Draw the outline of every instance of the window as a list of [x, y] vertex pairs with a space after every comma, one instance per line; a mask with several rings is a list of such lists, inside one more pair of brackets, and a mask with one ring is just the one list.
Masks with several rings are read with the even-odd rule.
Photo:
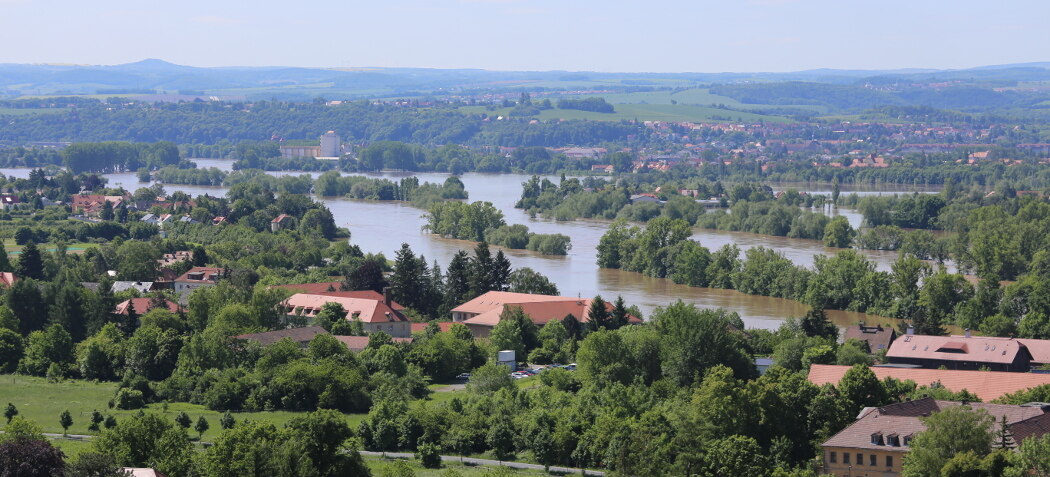
[[856, 457], [856, 464], [859, 466], [865, 465], [864, 464], [863, 454], [857, 452]]
[[844, 452], [843, 455], [843, 463], [846, 464], [850, 464], [850, 455], [848, 452]]
[[830, 451], [829, 459], [830, 463], [837, 463], [837, 452], [832, 451], [831, 453]]
[[870, 455], [869, 456], [869, 465], [872, 466], [877, 466], [877, 460], [876, 455], [872, 454]]
[[886, 456], [886, 467], [893, 467], [893, 456]]

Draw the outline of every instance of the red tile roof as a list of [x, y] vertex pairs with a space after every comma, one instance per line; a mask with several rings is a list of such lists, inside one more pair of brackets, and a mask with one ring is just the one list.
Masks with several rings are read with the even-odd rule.
[[[151, 307], [153, 300], [150, 298], [134, 298], [118, 303], [114, 310], [114, 314], [123, 315], [127, 315], [129, 303], [133, 305], [133, 308], [136, 314], [141, 316], [155, 307]], [[182, 310], [181, 306], [177, 303], [164, 299], [167, 309], [173, 313], [177, 313]]]
[[1009, 364], [1014, 362], [1017, 356], [1025, 347], [1015, 339], [1007, 338], [999, 338], [952, 336], [906, 335], [894, 340], [887, 353], [887, 358], [935, 359], [933, 360]]
[[[426, 328], [429, 323], [411, 323], [410, 325], [411, 333], [423, 332]], [[433, 322], [439, 326], [441, 332], [446, 332], [450, 330], [451, 326], [455, 324], [454, 322]]]
[[264, 346], [269, 346], [283, 339], [287, 338], [297, 343], [306, 343], [310, 341], [315, 337], [322, 334], [329, 334], [324, 328], [317, 326], [309, 326], [305, 327], [293, 328], [256, 333], [245, 334], [234, 336], [235, 339], [255, 341]]
[[844, 340], [855, 339], [868, 342], [869, 347], [872, 352], [876, 352], [889, 347], [895, 336], [895, 332], [891, 327], [856, 325], [845, 328]]
[[[1050, 383], [1050, 374], [989, 371], [950, 370], [884, 367], [871, 367], [871, 369], [880, 380], [890, 377], [901, 380], [910, 380], [921, 386], [938, 382], [947, 389], [954, 392], [969, 391], [985, 402], [996, 399], [1004, 395]], [[837, 385], [851, 366], [823, 365], [815, 364], [810, 367], [808, 377], [809, 381], [818, 386], [828, 383]]]
[[[302, 284], [276, 285], [274, 288], [283, 288], [303, 293], [339, 297], [384, 300], [383, 294], [370, 290], [341, 291], [340, 287], [343, 282], [336, 281], [332, 282], [325, 282]], [[404, 310], [404, 307], [395, 301], [391, 301], [391, 308], [399, 311]], [[333, 290], [329, 292], [329, 287]]]
[[382, 299], [333, 296], [328, 295], [299, 293], [288, 298], [284, 303], [290, 314], [301, 313], [305, 316], [312, 317], [318, 313], [326, 303], [339, 303], [347, 312], [346, 319], [350, 320], [355, 315], [363, 323], [405, 322], [410, 321], [404, 314], [386, 305]]
[[[175, 281], [180, 282], [205, 283], [215, 283], [218, 277], [221, 277], [225, 272], [224, 268], [210, 267], [193, 267], [185, 273], [177, 278]], [[190, 277], [202, 276], [204, 278], [192, 278]]]
[[[552, 320], [560, 320], [571, 314], [581, 322], [590, 322], [589, 311], [592, 299], [570, 299], [561, 301], [542, 302], [508, 303], [485, 312], [463, 321], [467, 324], [493, 326], [499, 323], [503, 311], [510, 307], [520, 307], [525, 314], [530, 317], [536, 325], [541, 326]], [[643, 323], [639, 318], [631, 316], [630, 323]], [[610, 311], [614, 308], [614, 304], [606, 302], [606, 309]]]
[[9, 272], [0, 272], [0, 286], [9, 287], [16, 281], [17, 281], [17, 277], [13, 273]]
[[[904, 453], [909, 448], [903, 444], [906, 436], [912, 436], [926, 429], [920, 418], [950, 407], [962, 405], [960, 402], [935, 400], [929, 397], [917, 400], [893, 404], [878, 408], [866, 408], [856, 422], [830, 438], [821, 445], [825, 447], [838, 447], [889, 451], [898, 450]], [[1044, 411], [1038, 407], [978, 403], [967, 403], [973, 409], [983, 409], [997, 420], [1004, 415], [1009, 425], [1042, 416]], [[873, 443], [873, 435], [884, 436], [899, 436], [901, 446], [890, 446], [884, 439], [881, 444]]]

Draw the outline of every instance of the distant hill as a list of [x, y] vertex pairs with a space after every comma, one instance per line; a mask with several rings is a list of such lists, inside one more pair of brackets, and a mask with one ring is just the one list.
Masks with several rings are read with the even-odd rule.
[[[987, 66], [958, 70], [913, 69], [873, 70], [820, 69], [783, 73], [614, 73], [547, 71], [491, 71], [471, 69], [380, 68], [220, 67], [205, 68], [174, 64], [160, 59], [147, 59], [120, 65], [50, 65], [0, 64], [0, 96], [10, 98], [39, 95], [95, 95], [163, 93], [170, 94], [183, 93], [254, 99], [310, 100], [314, 98], [345, 99], [440, 95], [464, 91], [568, 90], [597, 91], [655, 88], [688, 88], [718, 84], [723, 94], [746, 103], [790, 90], [798, 96], [782, 96], [756, 104], [822, 104], [834, 109], [848, 109], [862, 105], [911, 104], [909, 100], [871, 92], [871, 85], [909, 85], [913, 83], [952, 82], [983, 90], [1015, 86], [1020, 82], [1050, 81], [1050, 62]], [[762, 83], [802, 83], [763, 92]], [[1016, 104], [1015, 97], [1004, 101], [983, 97], [981, 104]], [[825, 101], [819, 96], [829, 91], [847, 100]], [[941, 106], [956, 105], [960, 100], [951, 93]], [[812, 83], [844, 86], [832, 89], [804, 86]]]

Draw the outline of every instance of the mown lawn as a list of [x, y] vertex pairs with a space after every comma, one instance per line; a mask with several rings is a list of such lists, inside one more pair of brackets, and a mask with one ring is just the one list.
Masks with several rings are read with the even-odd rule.
[[[68, 380], [58, 383], [49, 383], [43, 378], [14, 375], [0, 375], [0, 408], [6, 408], [7, 403], [13, 403], [19, 411], [19, 415], [33, 421], [46, 433], [63, 433], [58, 418], [64, 410], [70, 410], [74, 422], [69, 430], [69, 434], [95, 434], [88, 430], [92, 410], [98, 410], [104, 414], [113, 414], [119, 423], [122, 418], [140, 412], [136, 410], [121, 410], [109, 409], [108, 403], [116, 391], [116, 383], [98, 383], [76, 380]], [[154, 403], [147, 406], [146, 412], [159, 412], [173, 420], [179, 411], [185, 411], [195, 423], [201, 415], [210, 423], [210, 429], [202, 435], [205, 441], [216, 438], [222, 430], [219, 421], [224, 413], [205, 409], [202, 405], [186, 403], [169, 403], [166, 412], [162, 403]], [[279, 427], [294, 417], [305, 415], [301, 412], [271, 411], [267, 412], [245, 412], [233, 413], [238, 422], [245, 419], [270, 422]], [[345, 414], [347, 421], [354, 430], [366, 416], [365, 414]], [[452, 392], [434, 393], [434, 401], [450, 400]], [[191, 429], [190, 434], [196, 438], [196, 432]]]

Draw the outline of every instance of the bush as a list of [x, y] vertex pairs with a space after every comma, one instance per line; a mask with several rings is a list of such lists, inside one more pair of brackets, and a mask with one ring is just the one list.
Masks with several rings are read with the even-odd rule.
[[423, 467], [433, 469], [440, 468], [441, 464], [440, 449], [438, 446], [432, 443], [423, 443], [418, 446], [417, 456], [420, 460]]
[[142, 392], [137, 390], [127, 388], [123, 388], [117, 391], [115, 400], [117, 409], [125, 410], [142, 409], [145, 405], [145, 401]]

